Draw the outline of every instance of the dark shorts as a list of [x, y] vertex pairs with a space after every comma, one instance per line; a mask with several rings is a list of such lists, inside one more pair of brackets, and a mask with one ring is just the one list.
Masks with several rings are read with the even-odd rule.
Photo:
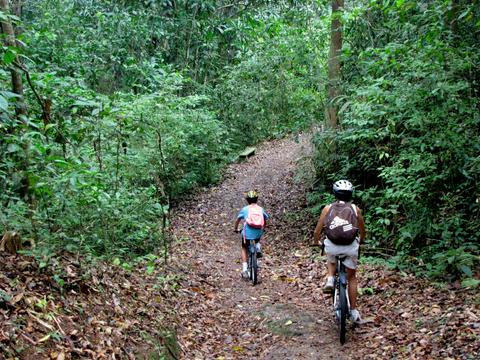
[[242, 240], [242, 246], [243, 248], [247, 248], [247, 245], [249, 241], [254, 240], [256, 244], [257, 243], [260, 241], [260, 238], [256, 239], [247, 239], [247, 241], [244, 241], [243, 237]]

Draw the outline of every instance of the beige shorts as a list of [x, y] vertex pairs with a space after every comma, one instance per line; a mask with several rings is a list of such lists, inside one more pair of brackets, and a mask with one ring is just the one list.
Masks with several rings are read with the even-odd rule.
[[327, 238], [324, 241], [325, 248], [325, 252], [327, 256], [327, 261], [331, 263], [336, 263], [335, 255], [342, 255], [346, 256], [344, 263], [346, 267], [352, 269], [356, 269], [358, 264], [358, 259], [359, 241], [358, 237], [353, 243], [349, 245], [337, 245], [333, 243]]

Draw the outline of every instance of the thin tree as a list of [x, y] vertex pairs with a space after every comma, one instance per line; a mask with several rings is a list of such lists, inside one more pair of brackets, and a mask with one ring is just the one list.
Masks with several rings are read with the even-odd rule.
[[332, 0], [331, 4], [332, 8], [331, 33], [328, 67], [328, 104], [326, 110], [326, 123], [330, 128], [334, 128], [338, 126], [338, 108], [335, 103], [335, 99], [340, 95], [340, 89], [341, 67], [340, 58], [342, 47], [342, 33], [341, 12], [343, 11], [344, 1], [342, 0]]
[[[24, 152], [23, 157], [20, 161], [20, 169], [22, 176], [21, 185], [19, 193], [28, 203], [30, 208], [29, 215], [35, 238], [37, 237], [36, 224], [33, 216], [36, 206], [35, 198], [31, 188], [30, 180], [28, 175], [30, 164], [30, 145], [29, 140], [25, 140], [22, 145]], [[24, 93], [22, 75], [22, 65], [17, 55], [10, 66], [13, 93], [17, 94], [17, 99], [15, 109], [17, 117], [24, 125], [16, 130], [22, 132], [27, 131], [27, 108], [24, 99]], [[14, 28], [11, 21], [7, 19], [1, 22], [1, 29], [4, 36], [5, 34], [5, 45], [14, 48], [18, 47]], [[9, 0], [0, 0], [0, 11], [7, 15], [10, 14]], [[18, 13], [22, 7], [20, 1], [15, 3], [15, 8]]]
[[[26, 115], [26, 107], [23, 98], [24, 95], [22, 78], [20, 70], [13, 66], [10, 68], [12, 83], [12, 91], [19, 96], [17, 101], [16, 112], [17, 116]], [[16, 41], [15, 32], [12, 24], [9, 20], [5, 20], [1, 22], [1, 26], [2, 32], [5, 36], [5, 45], [12, 47], [16, 47]], [[5, 14], [10, 14], [9, 2], [8, 0], [0, 0], [0, 10]], [[15, 63], [19, 64], [19, 60], [17, 57], [14, 61]]]

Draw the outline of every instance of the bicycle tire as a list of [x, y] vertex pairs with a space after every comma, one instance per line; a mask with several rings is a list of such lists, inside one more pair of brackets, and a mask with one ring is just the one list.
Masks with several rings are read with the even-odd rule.
[[339, 330], [340, 342], [343, 346], [346, 340], [347, 320], [348, 313], [347, 290], [345, 285], [340, 282], [339, 287], [339, 297], [340, 305], [339, 303], [340, 316], [338, 320], [339, 320]]
[[252, 283], [254, 285], [256, 285], [258, 281], [258, 273], [257, 254], [255, 250], [252, 254], [251, 252], [251, 273], [250, 271]]
[[248, 270], [249, 280], [252, 280], [252, 273], [253, 263], [252, 254], [249, 246], [248, 251]]

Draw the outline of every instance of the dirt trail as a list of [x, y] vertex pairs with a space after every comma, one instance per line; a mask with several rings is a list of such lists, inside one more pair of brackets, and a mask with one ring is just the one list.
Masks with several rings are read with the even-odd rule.
[[[180, 324], [179, 340], [184, 359], [336, 359], [349, 358], [349, 344], [340, 349], [328, 301], [320, 291], [323, 271], [313, 260], [312, 250], [308, 247], [307, 239], [313, 231], [302, 216], [305, 211], [305, 183], [295, 178], [297, 164], [311, 149], [306, 135], [295, 139], [287, 139], [264, 144], [257, 149], [257, 154], [244, 163], [234, 165], [229, 168], [226, 180], [220, 185], [202, 193], [176, 211], [174, 229], [181, 243], [174, 248], [174, 257], [188, 260], [185, 266], [185, 277], [177, 310]], [[260, 205], [264, 206], [271, 217], [263, 242], [265, 256], [261, 264], [260, 283], [254, 287], [240, 278], [240, 236], [233, 233], [233, 222], [239, 210], [244, 205], [243, 192], [253, 188], [258, 189], [261, 194]]]
[[[270, 142], [259, 147], [256, 156], [243, 163], [230, 166], [224, 183], [202, 193], [177, 207], [172, 226], [177, 238], [167, 264], [160, 258], [149, 256], [142, 261], [120, 264], [85, 259], [78, 254], [63, 252], [39, 259], [31, 256], [0, 253], [0, 359], [72, 359], [161, 358], [204, 359], [460, 359], [480, 359], [480, 314], [479, 269], [473, 279], [448, 283], [434, 283], [399, 270], [363, 263], [359, 269], [359, 307], [367, 323], [348, 332], [346, 346], [339, 345], [328, 298], [321, 293], [323, 264], [316, 249], [307, 246], [316, 220], [309, 216], [305, 204], [305, 190], [309, 181], [297, 179], [298, 162], [310, 150], [306, 136], [297, 142], [292, 139]], [[259, 188], [261, 201], [271, 216], [264, 242], [264, 258], [260, 275], [261, 283], [254, 287], [240, 278], [240, 237], [232, 232], [234, 219], [244, 203], [242, 194], [250, 188]], [[176, 343], [182, 349], [178, 357]]]

